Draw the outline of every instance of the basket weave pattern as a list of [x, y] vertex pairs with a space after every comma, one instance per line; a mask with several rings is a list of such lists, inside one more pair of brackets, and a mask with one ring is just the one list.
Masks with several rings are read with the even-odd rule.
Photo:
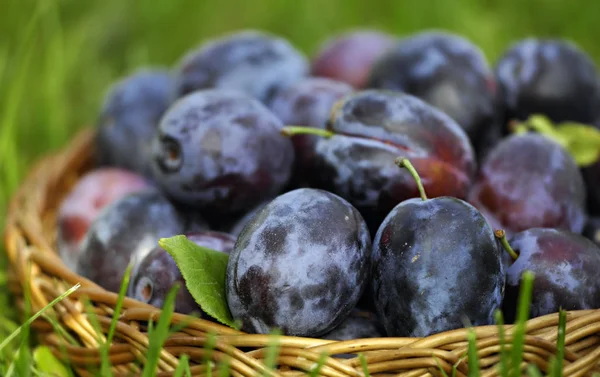
[[[65, 149], [56, 154], [48, 156], [37, 163], [12, 199], [9, 207], [4, 241], [10, 261], [10, 289], [15, 294], [19, 307], [23, 310], [25, 293], [30, 294], [32, 311], [36, 312], [76, 283], [81, 283], [81, 288], [54, 307], [51, 314], [82, 346], [66, 345], [56, 328], [48, 320], [41, 318], [34, 322], [33, 328], [41, 343], [49, 346], [58, 358], [69, 361], [79, 375], [90, 376], [89, 368], [100, 365], [99, 337], [89, 319], [82, 300], [86, 296], [92, 304], [105, 337], [108, 332], [118, 294], [106, 291], [94, 283], [70, 271], [62, 262], [54, 250], [56, 234], [56, 211], [62, 199], [79, 177], [93, 167], [93, 130], [86, 128]], [[434, 335], [426, 338], [385, 338], [338, 341], [281, 336], [277, 370], [267, 370], [264, 360], [270, 340], [269, 336], [245, 334], [211, 322], [174, 314], [172, 324], [186, 322], [186, 327], [170, 337], [163, 348], [158, 366], [158, 376], [171, 376], [182, 354], [189, 355], [194, 376], [205, 375], [209, 366], [204, 362], [207, 356], [214, 361], [210, 368], [228, 359], [231, 376], [249, 376], [264, 373], [268, 376], [301, 376], [315, 366], [324, 351], [329, 354], [319, 375], [334, 377], [360, 377], [364, 374], [357, 355], [360, 351], [365, 355], [370, 375], [412, 377], [441, 376], [440, 367], [450, 375], [453, 365], [457, 365], [457, 376], [464, 377], [469, 372], [465, 356], [467, 348], [467, 329], [462, 329]], [[160, 310], [132, 299], [125, 299], [109, 355], [115, 376], [137, 375], [140, 371], [139, 364], [144, 362], [149, 342], [145, 326], [150, 319], [158, 321]], [[564, 355], [564, 376], [576, 377], [587, 376], [600, 371], [600, 310], [567, 312], [566, 349]], [[527, 321], [523, 368], [528, 363], [536, 364], [542, 371], [547, 371], [550, 357], [556, 353], [558, 314], [553, 314]], [[499, 361], [500, 344], [497, 326], [475, 327], [482, 377], [498, 376], [496, 366]], [[208, 355], [204, 349], [209, 333], [217, 334], [215, 350]], [[505, 325], [505, 341], [510, 344], [514, 326]], [[340, 354], [354, 354], [343, 359]]]

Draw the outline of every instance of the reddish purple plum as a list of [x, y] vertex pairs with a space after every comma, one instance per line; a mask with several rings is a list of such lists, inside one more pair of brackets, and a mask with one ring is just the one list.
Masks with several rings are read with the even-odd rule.
[[560, 228], [579, 233], [583, 230], [587, 218], [585, 185], [580, 171], [573, 158], [562, 146], [546, 137], [535, 133], [513, 135], [504, 139], [488, 155], [481, 167], [478, 178], [469, 196], [469, 202], [475, 205], [486, 217], [495, 229], [504, 229], [508, 235], [536, 227]]
[[581, 235], [569, 231], [549, 228], [532, 228], [514, 235], [508, 241], [513, 250], [517, 253], [518, 257], [507, 270], [506, 290], [503, 306], [504, 317], [509, 324], [515, 320], [522, 274], [526, 271], [532, 271], [534, 275], [532, 298], [529, 316], [533, 318], [557, 312], [561, 309], [568, 310], [600, 309], [600, 282], [597, 277], [600, 266], [600, 248], [592, 242]]
[[142, 176], [124, 169], [116, 168], [97, 168], [83, 175], [63, 200], [57, 214], [57, 246], [59, 254], [64, 263], [71, 269], [75, 269], [79, 255], [81, 244], [92, 222], [104, 208], [130, 193], [141, 191], [150, 187], [149, 182]]
[[363, 89], [367, 86], [369, 74], [375, 61], [385, 52], [395, 44], [396, 38], [384, 31], [365, 29], [347, 30], [325, 41], [313, 59], [311, 69], [312, 76], [325, 77], [345, 82], [351, 85], [356, 89]]

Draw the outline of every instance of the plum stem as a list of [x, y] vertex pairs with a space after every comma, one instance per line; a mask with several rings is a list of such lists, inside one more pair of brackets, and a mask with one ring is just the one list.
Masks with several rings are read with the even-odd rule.
[[397, 165], [401, 168], [407, 169], [414, 179], [417, 185], [418, 190], [421, 198], [424, 202], [428, 199], [420, 177], [418, 173], [414, 167], [408, 159], [402, 157], [398, 157], [395, 161], [396, 165]]
[[333, 132], [323, 129], [316, 128], [312, 127], [298, 126], [286, 126], [281, 129], [281, 134], [288, 137], [296, 135], [314, 135], [329, 138], [335, 135]]
[[503, 229], [499, 229], [494, 232], [496, 238], [499, 239], [502, 245], [505, 250], [513, 259], [513, 260], [517, 260], [518, 259], [518, 255], [510, 245], [506, 237], [506, 233]]

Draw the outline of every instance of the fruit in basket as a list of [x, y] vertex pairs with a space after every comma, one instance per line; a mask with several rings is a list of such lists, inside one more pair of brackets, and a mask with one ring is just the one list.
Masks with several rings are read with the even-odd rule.
[[396, 92], [377, 90], [365, 90], [344, 97], [344, 101], [334, 107], [328, 129], [334, 136], [318, 139], [315, 151], [315, 170], [311, 177], [311, 185], [336, 193], [357, 207], [369, 222], [374, 233], [383, 219], [399, 202], [418, 195], [417, 187], [410, 174], [397, 168], [393, 161], [399, 156], [409, 157], [419, 171], [429, 195], [433, 197], [447, 195], [465, 198], [475, 174], [476, 164], [472, 146], [464, 130], [445, 114], [412, 95]]
[[343, 322], [331, 331], [320, 338], [324, 339], [337, 340], [341, 341], [348, 340], [370, 338], [379, 338], [385, 336], [383, 331], [382, 326], [374, 313], [365, 312], [354, 309], [350, 315], [345, 318]]
[[[284, 124], [313, 127], [324, 129], [329, 118], [333, 106], [340, 99], [353, 91], [352, 87], [346, 83], [324, 78], [306, 78], [283, 90], [275, 96], [270, 106], [271, 111], [280, 118]], [[295, 157], [294, 180], [301, 184], [305, 175], [312, 174], [313, 167], [311, 163], [318, 136], [310, 135], [298, 135], [291, 138], [295, 149]]]
[[260, 210], [245, 227], [239, 236], [229, 259], [226, 276], [226, 292], [229, 308], [234, 319], [241, 321], [243, 330], [252, 333], [267, 333], [276, 328], [288, 335], [312, 337], [318, 337], [330, 331], [341, 323], [355, 306], [370, 276], [371, 239], [366, 225], [360, 213], [345, 200], [334, 194], [318, 189], [302, 188], [280, 195]]
[[125, 271], [130, 261], [134, 264], [157, 246], [158, 240], [163, 237], [168, 237], [187, 232], [200, 230], [208, 228], [199, 214], [186, 212], [174, 206], [158, 189], [151, 188], [143, 191], [129, 194], [107, 206], [91, 224], [81, 246], [81, 250], [76, 269], [77, 273], [93, 281], [108, 291], [118, 292]]
[[205, 41], [197, 48], [188, 52], [181, 60], [177, 68], [175, 96], [180, 97], [197, 90], [214, 88], [230, 90], [238, 90], [267, 104], [278, 91], [307, 76], [309, 70], [308, 59], [298, 50], [283, 38], [260, 30], [243, 30]]
[[441, 110], [454, 119], [468, 134], [475, 147], [479, 147], [481, 140], [498, 125], [495, 121], [496, 93], [494, 75], [481, 49], [462, 36], [438, 31], [427, 31], [411, 35], [399, 41], [376, 61], [370, 74], [368, 87], [381, 89], [402, 91], [413, 95]]
[[560, 39], [528, 38], [517, 42], [510, 46], [497, 63], [495, 70], [500, 96], [502, 100], [505, 123], [512, 119], [525, 120], [534, 114], [544, 114], [555, 122], [570, 121], [585, 123], [592, 123], [600, 112], [600, 88], [597, 69], [592, 59], [574, 43]]
[[120, 168], [97, 168], [83, 175], [63, 200], [57, 212], [57, 247], [60, 257], [68, 268], [74, 270], [79, 256], [81, 243], [85, 236], [91, 223], [105, 207], [109, 205], [130, 193], [144, 190], [150, 187], [149, 182], [143, 177], [135, 173]]
[[524, 271], [528, 270], [534, 273], [532, 297], [530, 308], [530, 318], [536, 317], [557, 312], [560, 308], [567, 310], [600, 309], [600, 283], [597, 278], [598, 270], [600, 266], [600, 248], [592, 242], [581, 235], [569, 231], [549, 228], [532, 228], [516, 234], [510, 238], [509, 244], [518, 256], [507, 270], [506, 287], [503, 309], [505, 320], [509, 323], [515, 320], [521, 277]]
[[237, 213], [249, 210], [263, 200], [279, 193], [289, 180], [294, 159], [293, 145], [290, 140], [280, 135], [283, 124], [268, 108], [255, 99], [240, 92], [214, 89], [197, 91], [180, 99], [172, 105], [163, 118], [153, 143], [154, 174], [157, 182], [166, 194], [177, 202], [221, 215]]
[[582, 231], [586, 221], [586, 196], [584, 182], [580, 171], [571, 155], [557, 143], [544, 136], [534, 133], [511, 135], [499, 143], [489, 154], [480, 169], [479, 176], [469, 196], [469, 201], [483, 213], [494, 228], [502, 228], [509, 234], [536, 227], [545, 227], [566, 229], [578, 233]]
[[357, 29], [341, 33], [323, 42], [313, 59], [311, 66], [311, 75], [319, 77], [324, 77], [346, 82], [358, 90], [366, 87], [369, 73], [375, 60], [395, 44], [396, 38], [390, 34], [379, 30]]
[[266, 200], [255, 207], [240, 217], [236, 219], [236, 221], [228, 228], [227, 232], [237, 238], [244, 228], [264, 206], [268, 204], [272, 200]]
[[[422, 189], [421, 197], [406, 200], [396, 206], [385, 219], [373, 240], [372, 294], [377, 313], [385, 328], [388, 336], [413, 337], [423, 337], [433, 334], [463, 327], [466, 321], [476, 326], [493, 324], [495, 310], [500, 308], [504, 291], [505, 270], [502, 261], [502, 253], [498, 246], [492, 229], [480, 212], [473, 206], [462, 200], [449, 196], [428, 199]], [[398, 164], [412, 171], [412, 165], [407, 165], [406, 159], [399, 159]]]
[[[132, 269], [130, 283], [128, 289], [128, 296], [162, 309], [168, 293], [175, 283], [179, 283], [180, 287], [175, 299], [175, 312], [183, 314], [197, 313], [207, 318], [186, 287], [185, 283], [180, 271], [171, 255], [163, 248], [156, 246], [152, 251], [136, 262]], [[205, 231], [186, 234], [187, 238], [198, 245], [217, 251], [229, 254], [235, 244], [235, 238], [227, 233], [211, 231]]]
[[173, 82], [170, 72], [164, 69], [140, 69], [122, 79], [113, 85], [105, 96], [97, 124], [96, 148], [99, 165], [119, 167], [134, 171], [147, 177], [151, 177], [151, 166], [150, 149], [151, 141], [155, 134], [160, 119], [170, 104]]

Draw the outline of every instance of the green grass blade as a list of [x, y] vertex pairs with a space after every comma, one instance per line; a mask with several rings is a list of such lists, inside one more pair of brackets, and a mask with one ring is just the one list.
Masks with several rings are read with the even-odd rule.
[[475, 333], [473, 329], [469, 329], [468, 338], [468, 377], [478, 377], [480, 369], [479, 368], [479, 361], [477, 353], [477, 344], [476, 342], [477, 338]]
[[147, 354], [147, 361], [142, 373], [142, 377], [151, 377], [155, 374], [162, 347], [169, 334], [170, 323], [174, 312], [175, 300], [177, 293], [181, 285], [175, 284], [170, 290], [165, 300], [160, 317], [156, 326], [149, 338], [150, 342]]
[[321, 370], [325, 363], [328, 356], [327, 352], [322, 352], [318, 360], [316, 365], [311, 368], [309, 373], [308, 374], [309, 377], [314, 377], [319, 376], [319, 374]]
[[109, 352], [119, 318], [121, 314], [122, 307], [129, 283], [132, 267], [130, 263], [125, 271], [121, 284], [111, 323], [107, 334], [106, 341], [100, 348], [102, 364], [101, 365], [101, 376], [113, 376], [109, 360]]
[[527, 376], [530, 377], [542, 377], [542, 374], [538, 368], [534, 365], [528, 365], [527, 370]]
[[440, 361], [438, 360], [440, 359], [435, 356], [433, 356], [434, 360], [435, 361], [437, 365], [439, 370], [443, 377], [449, 377], [447, 373], [445, 371], [441, 365]]
[[559, 309], [559, 321], [557, 341], [557, 352], [555, 366], [554, 377], [561, 377], [562, 373], [564, 358], [565, 343], [566, 329], [566, 311]]
[[514, 377], [521, 377], [520, 365], [523, 359], [523, 353], [525, 333], [525, 325], [529, 316], [530, 307], [534, 276], [533, 272], [529, 271], [525, 271], [522, 275], [521, 280], [521, 285], [517, 315], [517, 320], [515, 326], [515, 330], [513, 334], [513, 343], [511, 356], [511, 375]]
[[62, 294], [56, 298], [43, 308], [31, 317], [22, 325], [15, 331], [0, 343], [0, 352], [5, 347], [21, 333], [23, 329], [28, 327], [47, 310], [51, 308], [59, 302], [70, 295], [78, 289], [80, 288], [80, 284], [78, 283]]
[[[269, 338], [269, 344], [266, 351], [265, 360], [264, 364], [267, 369], [271, 371], [274, 370], [275, 366], [277, 362], [280, 350], [280, 339], [281, 331], [277, 330], [273, 330]], [[268, 374], [262, 373], [266, 376]]]
[[191, 374], [189, 364], [189, 357], [186, 353], [180, 357], [179, 362], [179, 363], [173, 374], [173, 377], [182, 377], [186, 372], [188, 376], [189, 375]]
[[213, 332], [208, 332], [206, 342], [204, 346], [205, 354], [204, 361], [207, 367], [206, 373], [207, 377], [212, 377], [212, 357], [216, 344], [216, 334]]
[[500, 377], [509, 377], [509, 370], [508, 366], [510, 361], [510, 355], [507, 351], [506, 347], [506, 343], [504, 327], [504, 321], [502, 313], [500, 310], [497, 310], [495, 314], [495, 320], [498, 328], [498, 332], [500, 347], [500, 363], [498, 364], [499, 372]]
[[361, 366], [363, 373], [365, 377], [369, 377], [370, 375], [367, 362], [365, 357], [363, 353], [359, 353], [358, 356]]

